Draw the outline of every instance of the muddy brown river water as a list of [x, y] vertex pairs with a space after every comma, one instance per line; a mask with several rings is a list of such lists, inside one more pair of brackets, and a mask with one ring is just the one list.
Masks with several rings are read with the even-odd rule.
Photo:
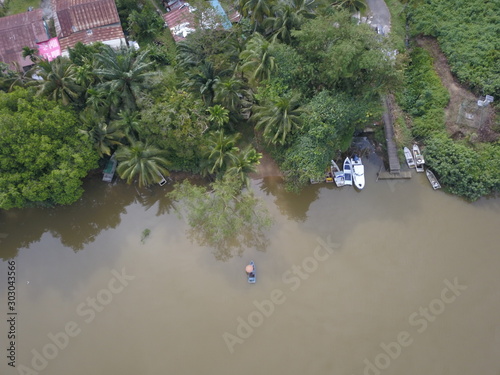
[[[187, 225], [175, 214], [161, 187], [141, 192], [120, 182], [110, 186], [97, 180], [86, 182], [83, 200], [69, 207], [0, 211], [0, 340], [2, 351], [0, 363], [1, 375], [22, 374], [72, 375], [107, 374], [134, 375], [187, 374], [377, 375], [381, 374], [430, 375], [500, 375], [500, 199], [484, 199], [472, 204], [440, 191], [433, 191], [422, 173], [404, 181], [375, 181], [380, 161], [374, 158], [365, 161], [367, 187], [362, 191], [323, 184], [309, 186], [299, 196], [285, 192], [278, 177], [252, 181], [255, 191], [265, 202], [275, 221], [267, 235], [267, 246], [264, 250], [246, 249], [241, 253], [220, 253], [192, 242], [186, 234]], [[8, 315], [8, 263], [15, 264], [15, 315]], [[249, 285], [243, 269], [250, 260], [256, 261], [257, 284]], [[11, 316], [15, 316], [15, 350], [8, 352]], [[14, 352], [16, 369], [8, 365], [10, 352]], [[150, 229], [150, 235], [141, 241], [143, 230]]]

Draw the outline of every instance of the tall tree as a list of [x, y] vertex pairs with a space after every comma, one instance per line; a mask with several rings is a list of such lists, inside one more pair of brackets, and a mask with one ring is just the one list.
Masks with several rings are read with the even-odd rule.
[[300, 97], [296, 95], [291, 97], [279, 97], [278, 99], [266, 101], [263, 105], [254, 106], [254, 113], [253, 118], [256, 123], [256, 129], [264, 129], [263, 136], [268, 143], [284, 145], [287, 143], [287, 139], [293, 131], [300, 128], [302, 121], [300, 115], [305, 111], [300, 105]]
[[121, 129], [119, 124], [115, 123], [107, 124], [105, 118], [100, 116], [92, 110], [87, 109], [80, 114], [80, 118], [84, 127], [80, 132], [92, 140], [93, 145], [100, 157], [104, 155], [111, 155], [112, 147], [122, 145], [121, 141], [125, 134]]
[[238, 147], [236, 147], [236, 143], [240, 136], [239, 134], [231, 135], [225, 135], [223, 130], [219, 130], [210, 134], [210, 135], [206, 143], [204, 172], [207, 172], [211, 174], [222, 175], [232, 163], [236, 160], [236, 156], [239, 151]]
[[208, 108], [207, 111], [209, 114], [208, 120], [214, 124], [215, 124], [218, 129], [222, 129], [229, 121], [229, 111], [222, 106], [220, 105], [215, 105], [213, 106]]
[[262, 81], [270, 78], [275, 68], [275, 60], [270, 51], [272, 44], [264, 39], [262, 35], [256, 32], [248, 42], [246, 48], [240, 55], [240, 58], [243, 62], [241, 69], [247, 76], [250, 82]]
[[137, 101], [142, 90], [148, 87], [148, 79], [156, 73], [150, 71], [153, 67], [153, 63], [148, 60], [148, 51], [146, 50], [135, 56], [135, 51], [131, 48], [122, 48], [118, 50], [109, 47], [105, 49], [97, 56], [99, 67], [95, 72], [102, 80], [102, 87], [111, 92], [115, 92], [119, 93], [123, 106], [134, 110], [137, 106]]
[[138, 180], [139, 187], [148, 186], [161, 180], [161, 175], [167, 176], [170, 174], [166, 168], [169, 164], [165, 156], [165, 152], [155, 147], [137, 140], [129, 146], [122, 146], [116, 153], [116, 157], [119, 163], [117, 169], [118, 174], [130, 184], [136, 177]]
[[261, 25], [266, 17], [270, 16], [272, 8], [274, 4], [274, 0], [239, 0], [239, 8], [242, 15], [249, 18], [254, 26], [254, 32], [259, 25]]
[[250, 179], [248, 174], [256, 172], [258, 164], [260, 163], [260, 159], [262, 158], [262, 154], [257, 152], [253, 146], [249, 145], [239, 152], [236, 156], [231, 162], [231, 164], [226, 173], [240, 181], [245, 186], [248, 188], [250, 184]]
[[59, 56], [52, 61], [42, 60], [38, 63], [37, 75], [41, 77], [41, 80], [34, 83], [38, 86], [38, 95], [46, 97], [53, 100], [60, 101], [64, 106], [76, 102], [83, 90], [81, 86], [76, 83], [76, 72], [75, 67], [68, 58]]

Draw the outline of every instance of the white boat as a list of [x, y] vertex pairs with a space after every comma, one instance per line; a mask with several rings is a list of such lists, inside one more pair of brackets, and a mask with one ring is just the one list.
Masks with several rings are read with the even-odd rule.
[[351, 160], [352, 168], [353, 172], [352, 176], [353, 176], [354, 185], [359, 189], [363, 189], [365, 185], [364, 168], [361, 158], [359, 156], [355, 155]]
[[406, 147], [404, 147], [404, 153], [408, 167], [410, 168], [414, 168], [415, 166], [415, 162], [412, 154], [410, 150]]
[[347, 157], [344, 161], [343, 167], [344, 179], [344, 185], [352, 185], [352, 177], [351, 162], [349, 158]]
[[424, 166], [425, 162], [423, 157], [417, 144], [414, 144], [413, 147], [413, 154], [416, 166], [416, 171], [419, 172], [424, 172]]
[[426, 173], [427, 177], [432, 186], [434, 190], [440, 189], [441, 187], [437, 179], [433, 173], [433, 172], [428, 169], [427, 168]]
[[337, 187], [340, 187], [345, 185], [345, 183], [344, 172], [340, 170], [340, 169], [336, 163], [332, 160], [331, 161], [331, 172], [335, 183]]

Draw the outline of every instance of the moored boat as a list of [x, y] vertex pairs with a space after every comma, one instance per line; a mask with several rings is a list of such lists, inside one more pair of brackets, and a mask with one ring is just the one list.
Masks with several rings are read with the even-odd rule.
[[440, 183], [438, 181], [433, 172], [428, 169], [426, 169], [426, 174], [429, 181], [434, 190], [440, 189], [441, 187]]
[[352, 173], [354, 185], [359, 189], [363, 189], [365, 185], [364, 168], [362, 161], [360, 157], [356, 155], [353, 155], [355, 156], [351, 159], [352, 169], [353, 175]]
[[351, 161], [347, 156], [343, 164], [344, 181], [344, 185], [352, 185], [352, 174]]
[[416, 165], [415, 166], [417, 172], [424, 172], [424, 166], [425, 162], [423, 157], [417, 144], [414, 144], [413, 147], [413, 152], [414, 160]]
[[253, 261], [251, 261], [246, 267], [246, 268], [248, 283], [255, 283], [256, 281], [256, 274], [255, 265]]
[[409, 168], [415, 168], [415, 162], [412, 154], [408, 147], [404, 147], [404, 153], [407, 164]]
[[345, 185], [345, 183], [344, 172], [340, 170], [340, 169], [336, 163], [332, 160], [331, 161], [331, 172], [335, 183], [337, 187], [340, 187]]

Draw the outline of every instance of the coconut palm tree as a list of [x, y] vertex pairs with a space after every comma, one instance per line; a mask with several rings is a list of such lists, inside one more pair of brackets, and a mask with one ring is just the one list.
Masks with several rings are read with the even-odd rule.
[[298, 29], [304, 20], [305, 19], [314, 17], [315, 0], [288, 0], [279, 3], [275, 8], [273, 17], [269, 17], [264, 20], [264, 25], [266, 29], [266, 34], [271, 35], [274, 42], [277, 38], [278, 39], [285, 43], [290, 44], [291, 42], [291, 31], [294, 29]]
[[104, 155], [111, 155], [111, 151], [112, 147], [122, 145], [121, 141], [125, 134], [117, 123], [107, 124], [104, 117], [100, 116], [92, 110], [86, 110], [81, 113], [80, 119], [84, 128], [79, 131], [91, 139], [100, 157]]
[[67, 57], [58, 56], [57, 58], [51, 61], [45, 60], [40, 60], [38, 64], [37, 75], [43, 79], [34, 83], [39, 87], [36, 95], [44, 96], [56, 101], [60, 101], [64, 106], [76, 102], [83, 90], [81, 86], [76, 83], [75, 67]]
[[217, 81], [214, 87], [215, 96], [214, 99], [215, 102], [220, 104], [231, 111], [238, 112], [241, 105], [241, 100], [243, 84], [239, 79], [233, 78], [229, 78], [227, 79], [221, 79]]
[[267, 102], [260, 106], [254, 106], [254, 113], [253, 118], [256, 122], [256, 129], [264, 129], [263, 135], [268, 143], [286, 145], [287, 138], [293, 131], [300, 128], [301, 124], [301, 119], [300, 115], [305, 111], [300, 107], [299, 96], [292, 97], [281, 97], [276, 100]]
[[132, 143], [138, 138], [139, 134], [139, 129], [140, 125], [139, 120], [139, 112], [130, 110], [126, 109], [122, 110], [118, 113], [118, 119], [112, 122], [115, 124], [121, 129], [122, 129], [129, 142]]
[[254, 32], [259, 25], [261, 25], [266, 17], [270, 16], [272, 7], [275, 2], [272, 0], [239, 0], [239, 9], [241, 13], [244, 17], [249, 17], [251, 21], [254, 26]]
[[109, 47], [103, 49], [102, 53], [96, 55], [98, 62], [98, 69], [95, 70], [95, 74], [103, 81], [101, 87], [111, 92], [112, 91], [119, 93], [123, 106], [134, 110], [137, 106], [137, 101], [142, 90], [148, 87], [148, 78], [152, 77], [155, 73], [151, 71], [153, 68], [153, 63], [148, 60], [148, 51], [146, 50], [135, 57], [134, 49], [130, 48], [122, 48], [118, 50]]
[[207, 111], [209, 114], [208, 120], [214, 124], [220, 129], [224, 127], [223, 126], [229, 122], [229, 111], [222, 106], [220, 105], [215, 105], [213, 106], [208, 108]]
[[256, 32], [253, 37], [248, 42], [245, 50], [240, 54], [240, 58], [243, 62], [241, 69], [247, 76], [251, 82], [262, 81], [270, 78], [272, 72], [275, 70], [276, 66], [274, 57], [270, 53], [270, 48], [272, 47], [272, 43], [266, 41], [262, 35]]
[[188, 79], [184, 82], [184, 86], [190, 89], [194, 92], [199, 93], [207, 106], [212, 105], [215, 94], [215, 86], [220, 79], [221, 81], [221, 76], [227, 75], [229, 72], [225, 71], [217, 72], [211, 62], [205, 61], [199, 65], [199, 66], [188, 73]]
[[167, 176], [170, 174], [166, 168], [169, 164], [165, 156], [165, 152], [153, 146], [147, 144], [140, 141], [136, 141], [129, 146], [120, 147], [116, 153], [116, 158], [119, 163], [117, 169], [118, 174], [130, 184], [136, 178], [138, 178], [139, 187], [148, 186], [161, 180], [161, 175]]
[[239, 150], [236, 144], [241, 134], [229, 135], [225, 135], [223, 130], [218, 130], [212, 133], [211, 133], [208, 139], [204, 153], [205, 160], [202, 168], [205, 174], [207, 173], [220, 175], [224, 173], [227, 168], [236, 160], [236, 156]]
[[226, 174], [233, 176], [239, 180], [247, 187], [249, 187], [250, 181], [248, 174], [256, 172], [257, 166], [260, 162], [261, 157], [262, 159], [262, 154], [257, 152], [251, 145], [249, 145], [239, 153], [236, 156], [231, 162], [231, 166], [227, 169]]
[[33, 72], [30, 70], [26, 72], [22, 69], [17, 61], [11, 63], [14, 65], [14, 69], [10, 69], [8, 65], [0, 61], [0, 89], [5, 91], [10, 92], [17, 86], [24, 87], [34, 81], [31, 76]]

